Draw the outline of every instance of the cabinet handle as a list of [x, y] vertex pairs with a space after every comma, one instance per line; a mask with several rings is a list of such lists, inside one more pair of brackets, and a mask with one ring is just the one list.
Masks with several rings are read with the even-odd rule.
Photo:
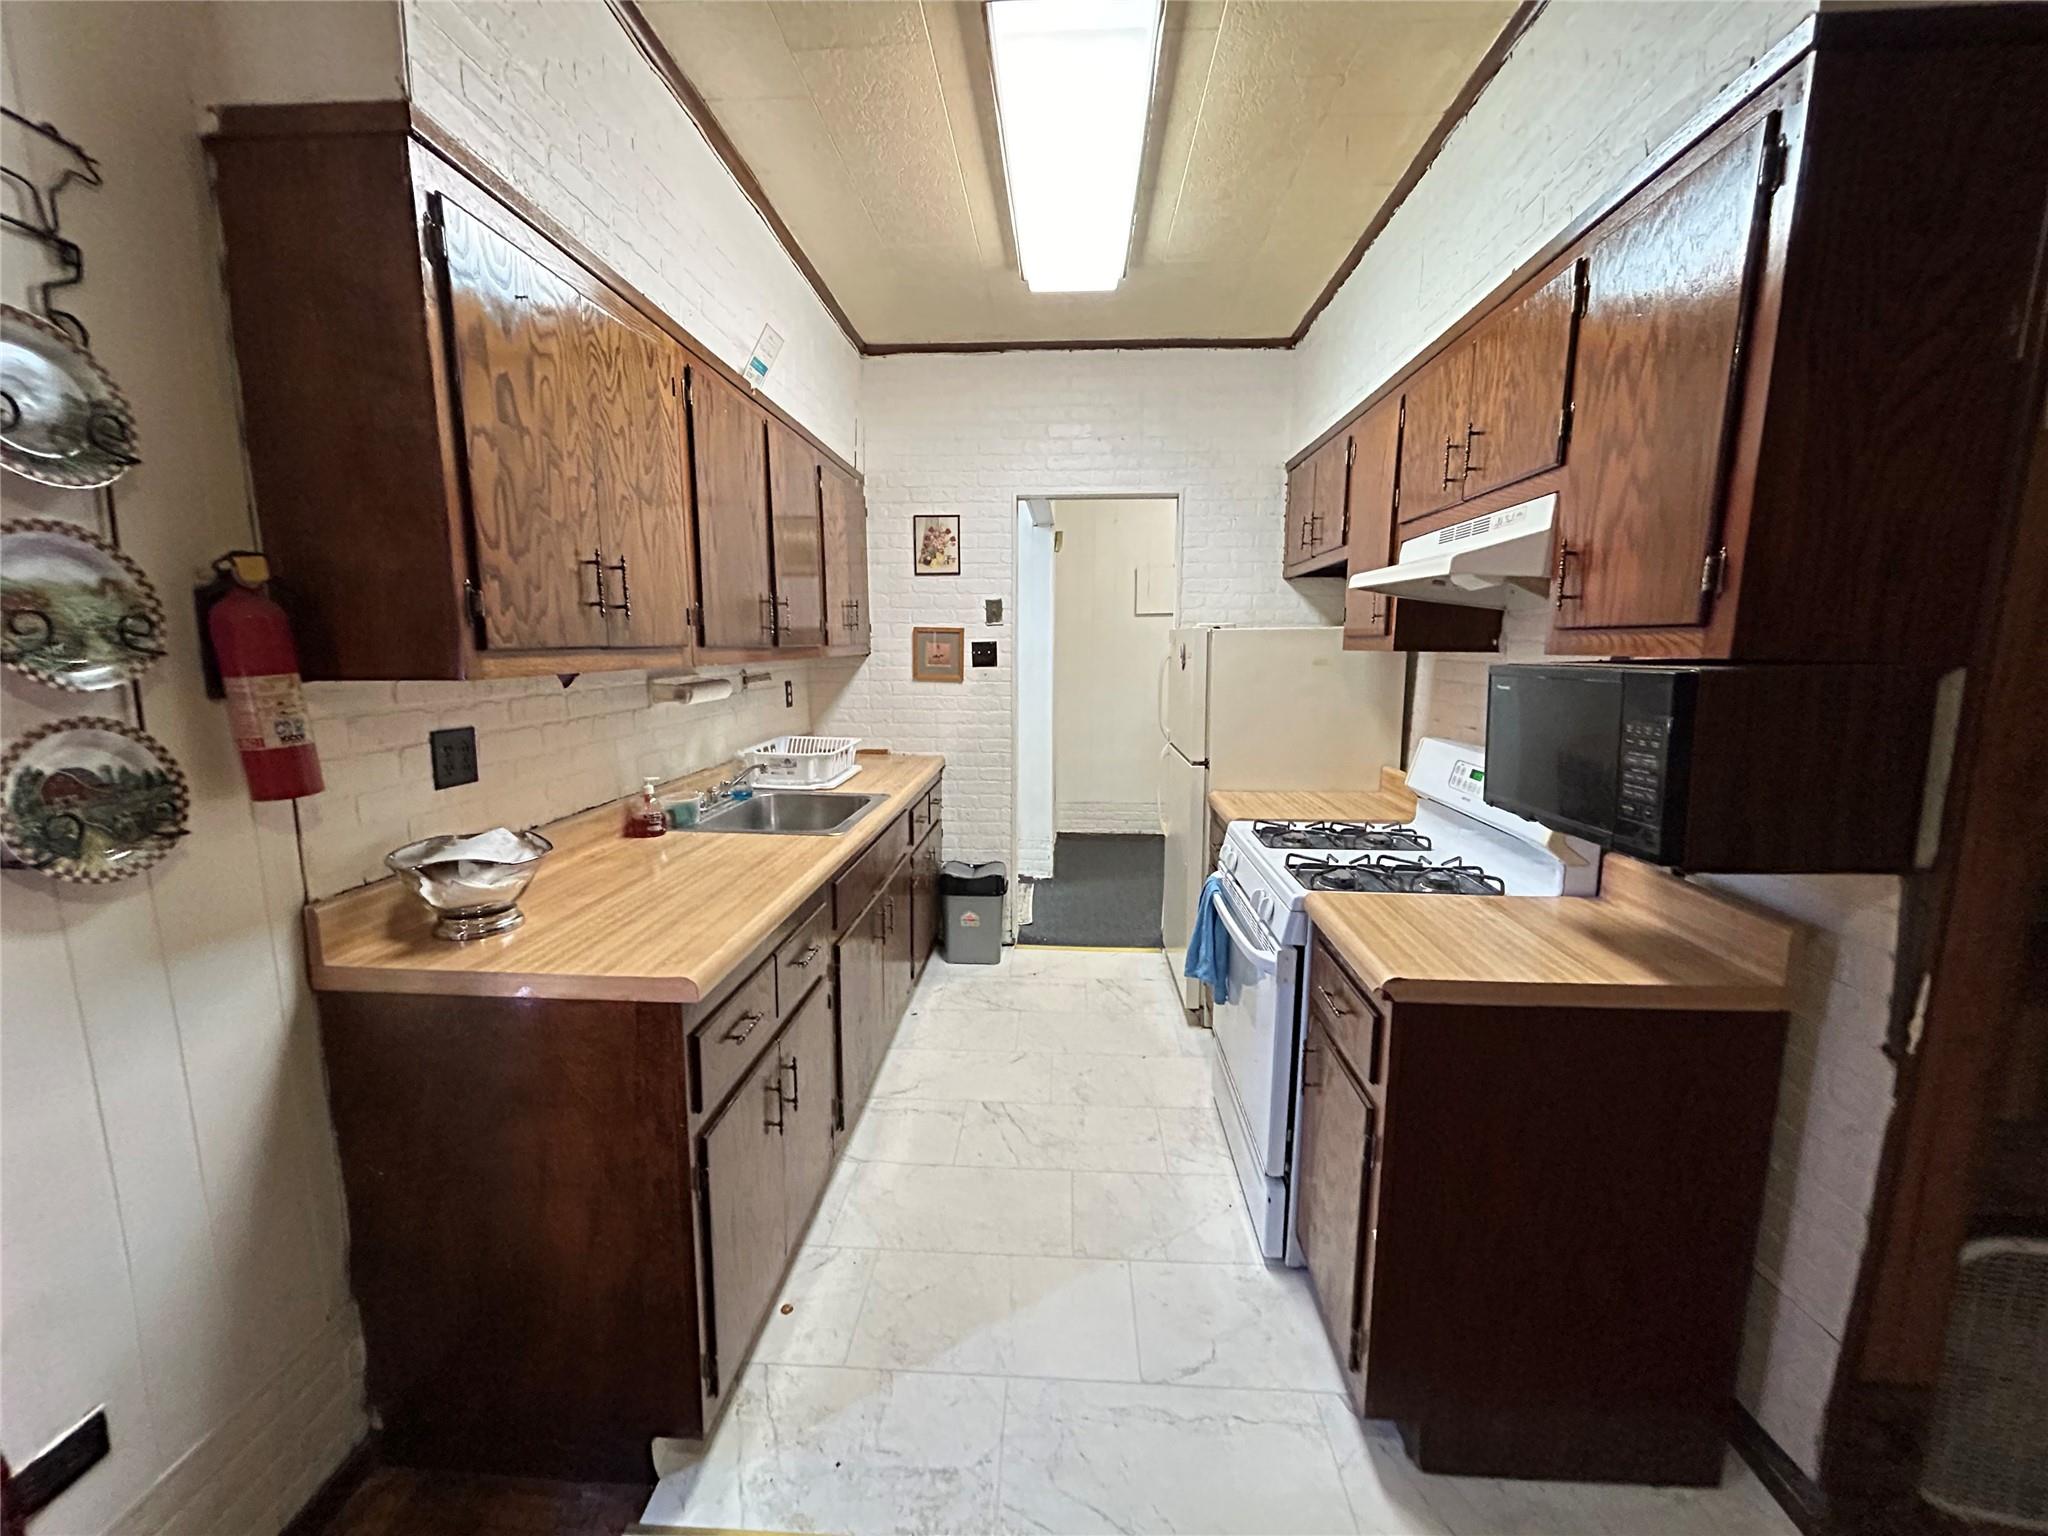
[[1573, 549], [1565, 541], [1559, 539], [1556, 563], [1554, 605], [1560, 611], [1567, 600], [1579, 601], [1583, 591], [1567, 592], [1566, 585], [1568, 562], [1581, 558], [1581, 552]]
[[786, 1101], [788, 1108], [793, 1110], [800, 1109], [800, 1088], [798, 1059], [793, 1055], [783, 1066], [790, 1076], [790, 1090]]
[[759, 599], [761, 610], [761, 628], [764, 638], [771, 643], [775, 640], [777, 616], [774, 596], [763, 594]]
[[764, 1019], [764, 1015], [758, 1012], [751, 1011], [739, 1017], [723, 1038], [726, 1042], [740, 1044], [746, 1041]]
[[1310, 1077], [1310, 1061], [1320, 1058], [1320, 1048], [1312, 1037], [1304, 1043], [1302, 1060], [1303, 1064], [1302, 1081], [1304, 1089], [1320, 1088], [1324, 1085], [1321, 1079]]
[[1461, 480], [1476, 472], [1484, 474], [1484, 465], [1475, 465], [1472, 460], [1473, 439], [1487, 435], [1484, 430], [1468, 423], [1465, 441], [1461, 453]]
[[592, 558], [578, 561], [579, 572], [582, 566], [593, 566], [597, 596], [593, 602], [585, 602], [583, 606], [595, 608], [601, 617], [607, 615], [609, 608], [607, 599], [601, 548], [594, 548]]
[[1349, 1012], [1327, 988], [1318, 984], [1315, 989], [1331, 1012], [1340, 1018], [1349, 1016]]
[[1450, 458], [1453, 453], [1459, 451], [1459, 445], [1455, 439], [1447, 439], [1444, 448], [1444, 457], [1442, 487], [1447, 490], [1462, 480], [1464, 472], [1462, 468], [1457, 476], [1453, 476], [1450, 467]]
[[781, 1091], [781, 1075], [779, 1069], [775, 1076], [762, 1085], [769, 1096], [774, 1109], [774, 1118], [769, 1120], [764, 1110], [764, 1132], [771, 1129], [780, 1134], [785, 1134], [784, 1100]]
[[620, 600], [617, 606], [619, 613], [624, 617], [630, 618], [630, 591], [627, 558], [623, 555], [620, 560], [608, 566], [601, 566], [599, 576], [599, 592], [601, 600], [604, 594], [603, 570], [617, 570], [620, 577]]
[[821, 951], [821, 945], [814, 943], [807, 947], [801, 955], [792, 959], [790, 963], [793, 967], [801, 969], [808, 969]]

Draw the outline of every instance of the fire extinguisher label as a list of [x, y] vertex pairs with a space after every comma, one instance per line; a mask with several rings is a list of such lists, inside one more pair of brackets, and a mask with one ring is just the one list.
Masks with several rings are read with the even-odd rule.
[[241, 751], [280, 749], [307, 745], [311, 738], [300, 679], [294, 672], [259, 676], [227, 677], [223, 679], [236, 748]]

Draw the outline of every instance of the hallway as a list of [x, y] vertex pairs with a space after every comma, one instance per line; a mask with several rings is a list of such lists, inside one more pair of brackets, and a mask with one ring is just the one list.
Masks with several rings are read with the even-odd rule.
[[1648, 1536], [1789, 1536], [1791, 1527], [1738, 1459], [1720, 1490], [1667, 1490], [1423, 1477], [1408, 1464], [1391, 1429], [1350, 1415], [1303, 1275], [1258, 1260], [1211, 1101], [1205, 1035], [1186, 1026], [1159, 954], [1020, 949], [996, 967], [951, 968], [934, 958], [737, 1394], [701, 1461], [663, 1480], [645, 1514], [646, 1524], [827, 1531], [1079, 1531], [1326, 1532]]

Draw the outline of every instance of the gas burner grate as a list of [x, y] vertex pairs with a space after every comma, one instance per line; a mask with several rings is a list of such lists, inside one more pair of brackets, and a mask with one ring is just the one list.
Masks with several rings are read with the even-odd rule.
[[1264, 821], [1254, 822], [1253, 835], [1266, 847], [1308, 851], [1425, 851], [1432, 847], [1428, 838], [1402, 823], [1346, 822], [1328, 820], [1302, 823]]
[[1310, 891], [1418, 894], [1505, 895], [1505, 883], [1476, 865], [1448, 862], [1436, 864], [1384, 856], [1355, 862], [1290, 855], [1286, 861], [1289, 873]]

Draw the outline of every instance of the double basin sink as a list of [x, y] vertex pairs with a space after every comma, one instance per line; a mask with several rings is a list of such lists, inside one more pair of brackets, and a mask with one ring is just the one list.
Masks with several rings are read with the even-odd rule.
[[825, 836], [839, 835], [848, 829], [887, 796], [824, 791], [757, 791], [748, 799], [732, 801], [701, 817], [693, 826], [679, 830], [702, 833], [742, 833]]

